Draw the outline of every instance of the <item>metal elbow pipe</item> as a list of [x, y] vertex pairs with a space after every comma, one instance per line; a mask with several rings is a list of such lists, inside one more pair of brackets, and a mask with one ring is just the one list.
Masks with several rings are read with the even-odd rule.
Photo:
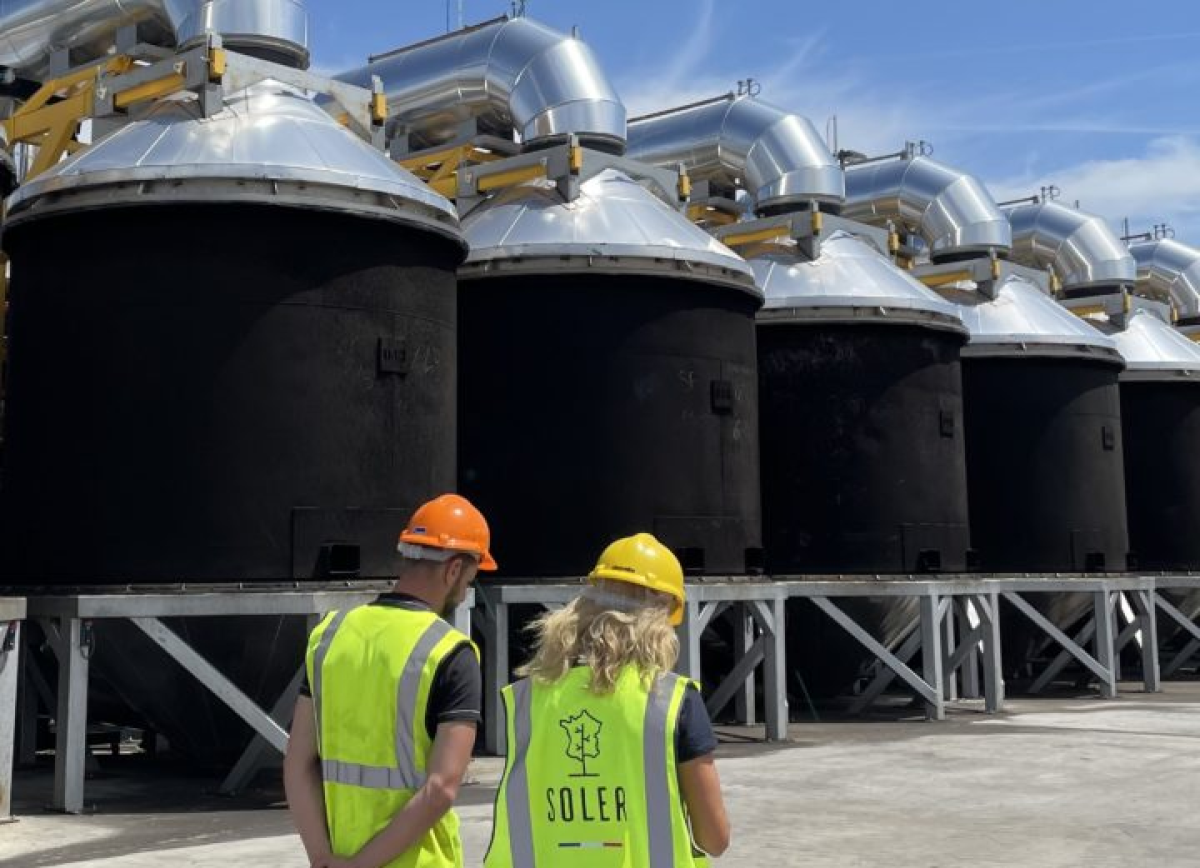
[[553, 143], [573, 134], [592, 146], [620, 153], [625, 149], [626, 109], [589, 47], [582, 41], [524, 17], [513, 19], [501, 18], [372, 58], [366, 66], [337, 75], [338, 80], [369, 87], [372, 75], [381, 78], [388, 103], [388, 115], [397, 132], [407, 135], [409, 150], [423, 150], [459, 139], [462, 121], [474, 119], [478, 132], [510, 138], [514, 130], [528, 148]]
[[142, 39], [167, 47], [182, 47], [212, 32], [222, 34], [229, 46], [301, 67], [308, 65], [307, 18], [303, 0], [0, 0], [0, 63], [32, 78], [41, 76], [55, 51], [66, 50], [81, 52], [86, 57], [102, 56], [112, 46], [117, 31], [128, 26], [140, 27]]
[[846, 195], [843, 171], [812, 124], [805, 118], [751, 97], [728, 96], [635, 119], [629, 125], [629, 156], [659, 166], [684, 165], [692, 178], [728, 190], [744, 188], [751, 196], [757, 213], [764, 214], [816, 200], [838, 211]]
[[928, 244], [931, 256], [935, 261], [970, 255], [1007, 252], [1012, 244], [1012, 232], [1009, 222], [982, 183], [971, 175], [928, 158], [919, 157], [848, 167], [846, 173], [846, 202], [842, 215], [873, 225], [882, 225], [891, 222], [908, 233], [919, 236]]
[[1182, 320], [1200, 318], [1200, 249], [1169, 239], [1133, 243], [1128, 249], [1136, 264], [1137, 286], [1141, 293], [1150, 296], [1169, 297]]
[[1066, 289], [1073, 289], [1133, 284], [1137, 277], [1137, 267], [1127, 248], [1101, 218], [1052, 201], [1016, 206], [1007, 211], [1013, 234], [1012, 260], [1039, 269], [1051, 269]]

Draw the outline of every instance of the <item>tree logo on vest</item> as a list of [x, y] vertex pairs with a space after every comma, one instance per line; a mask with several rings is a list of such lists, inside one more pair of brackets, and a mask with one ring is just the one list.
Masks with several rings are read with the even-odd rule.
[[565, 751], [567, 757], [580, 763], [580, 772], [572, 773], [569, 777], [597, 777], [596, 772], [588, 773], [587, 760], [599, 758], [600, 752], [599, 736], [603, 723], [584, 710], [558, 722], [564, 731], [567, 739]]

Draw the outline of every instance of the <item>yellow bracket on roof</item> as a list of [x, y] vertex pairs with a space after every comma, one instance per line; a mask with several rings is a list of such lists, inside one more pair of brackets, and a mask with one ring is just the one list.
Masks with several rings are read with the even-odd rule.
[[763, 242], [791, 236], [791, 231], [789, 227], [783, 226], [776, 226], [760, 230], [728, 235], [721, 239], [722, 243], [731, 248], [739, 247], [758, 242]]
[[963, 281], [970, 281], [975, 280], [972, 272], [966, 270], [939, 274], [920, 275], [918, 279], [925, 285], [931, 287], [943, 286], [952, 283]]
[[423, 153], [396, 161], [404, 168], [411, 172], [440, 194], [454, 200], [457, 195], [457, 173], [461, 167], [497, 161], [501, 156], [491, 152], [482, 150], [471, 143]]
[[91, 114], [96, 85], [103, 75], [126, 72], [134, 66], [132, 58], [120, 55], [44, 83], [12, 116], [2, 122], [10, 147], [20, 144], [35, 145], [39, 150], [25, 178], [31, 178], [52, 167], [67, 153], [76, 151], [81, 146], [74, 139], [78, 132], [80, 123]]
[[687, 217], [690, 221], [696, 223], [703, 222], [710, 225], [717, 226], [729, 225], [737, 222], [738, 218], [736, 214], [711, 207], [701, 203], [696, 203], [688, 206]]

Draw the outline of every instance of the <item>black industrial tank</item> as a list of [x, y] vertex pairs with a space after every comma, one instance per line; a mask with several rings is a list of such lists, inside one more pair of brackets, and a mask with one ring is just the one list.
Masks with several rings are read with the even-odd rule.
[[581, 575], [611, 539], [641, 531], [653, 532], [676, 552], [689, 573], [738, 574], [761, 566], [754, 313], [762, 301], [745, 263], [627, 176], [608, 169], [583, 183], [577, 196], [568, 202], [554, 188], [522, 187], [505, 191], [463, 219], [472, 254], [460, 276], [460, 486], [489, 517], [503, 574], [514, 577]]
[[667, 277], [558, 274], [506, 277], [498, 276], [460, 284], [460, 484], [489, 518], [505, 574], [513, 576], [575, 575], [587, 570], [607, 541], [640, 531], [653, 532], [676, 552], [690, 571], [739, 574], [759, 564], [758, 448], [753, 313], [759, 302], [751, 293]]
[[1026, 572], [1051, 571], [1097, 572], [1125, 570], [1128, 549], [1120, 403], [1117, 381], [1120, 363], [1074, 358], [993, 356], [963, 359], [963, 375], [970, 507], [972, 534], [984, 570]]
[[959, 351], [965, 339], [960, 333], [901, 325], [763, 324], [759, 328], [759, 390], [763, 467], [764, 545], [769, 573], [889, 573], [966, 570], [969, 545]]
[[[757, 318], [765, 560], [770, 575], [869, 573], [886, 574], [961, 572], [969, 565], [969, 542], [959, 355], [967, 333], [953, 306], [897, 268], [863, 237], [838, 229], [802, 250], [798, 244], [766, 244], [746, 252], [767, 302]], [[826, 696], [848, 688], [870, 657], [852, 637], [807, 602], [793, 601], [788, 606], [789, 677], [795, 693]], [[904, 600], [856, 598], [841, 604], [859, 624], [888, 644], [912, 616]], [[886, 250], [886, 237], [875, 240]]]
[[[247, 204], [157, 206], [64, 214], [10, 228], [5, 244], [13, 263], [11, 353], [4, 474], [4, 575], [21, 583], [82, 584], [310, 579], [335, 575], [388, 576], [394, 574], [395, 536], [412, 506], [454, 486], [455, 286], [456, 245], [426, 233], [348, 216]], [[179, 232], [220, 225], [219, 249], [179, 261]], [[144, 256], [124, 267], [110, 261], [114, 229], [137, 240]], [[62, 237], [73, 238], [71, 256], [45, 256]]]
[[1112, 336], [1127, 365], [1119, 383], [1124, 443], [1125, 478], [1131, 551], [1138, 568], [1157, 571], [1200, 570], [1200, 465], [1194, 450], [1200, 436], [1200, 347], [1171, 326], [1171, 308], [1164, 303], [1138, 297], [1131, 300], [1132, 311], [1121, 313], [1112, 324]]
[[1120, 400], [1124, 439], [1125, 481], [1128, 503], [1130, 544], [1139, 568], [1158, 571], [1200, 569], [1200, 456], [1196, 447], [1200, 442], [1200, 382], [1133, 382], [1121, 383]]
[[[267, 82], [228, 99], [223, 111], [202, 120], [198, 104], [168, 102], [19, 189], [12, 198], [2, 244], [12, 263], [10, 360], [0, 501], [0, 585], [37, 586], [33, 593], [111, 585], [186, 594], [214, 582], [228, 595], [240, 587], [394, 576], [396, 538], [410, 510], [423, 499], [455, 487], [456, 269], [466, 252], [452, 206], [339, 125], [298, 90]], [[103, 620], [94, 623], [94, 671], [176, 748], [204, 762], [237, 755], [251, 730], [127, 621]], [[269, 709], [302, 664], [306, 626], [303, 617], [169, 619], [166, 624], [251, 698]]]

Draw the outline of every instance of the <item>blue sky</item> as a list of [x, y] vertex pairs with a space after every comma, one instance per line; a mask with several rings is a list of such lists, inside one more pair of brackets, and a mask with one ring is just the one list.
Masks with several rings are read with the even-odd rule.
[[[823, 131], [830, 116], [837, 114], [840, 146], [875, 153], [897, 150], [907, 138], [931, 140], [935, 158], [978, 174], [999, 199], [1031, 194], [1050, 182], [1062, 189], [1062, 200], [1104, 216], [1118, 229], [1124, 216], [1136, 230], [1163, 221], [1173, 224], [1180, 239], [1200, 246], [1200, 1], [1166, 0], [1143, 6], [1124, 0], [992, 0], [821, 3], [784, 0], [528, 0], [529, 15], [565, 31], [577, 24], [634, 114], [728, 91], [740, 77], [752, 76], [762, 82], [761, 98], [807, 116]], [[446, 0], [308, 0], [314, 65], [327, 72], [358, 65], [367, 55], [445, 32]], [[507, 12], [508, 0], [462, 0], [467, 24]]]

